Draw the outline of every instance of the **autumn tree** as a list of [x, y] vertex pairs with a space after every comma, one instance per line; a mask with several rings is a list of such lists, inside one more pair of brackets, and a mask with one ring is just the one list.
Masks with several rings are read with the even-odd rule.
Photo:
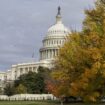
[[86, 17], [83, 23], [83, 28], [81, 32], [74, 32], [69, 36], [67, 36], [67, 40], [62, 48], [60, 49], [58, 58], [57, 59], [55, 63], [55, 68], [52, 74], [52, 81], [49, 82], [48, 89], [55, 95], [59, 97], [70, 97], [68, 96], [80, 97], [85, 101], [90, 101], [95, 102], [101, 99], [100, 98], [100, 97], [105, 96], [105, 2], [102, 0], [97, 0], [93, 9], [87, 10], [85, 11], [86, 15]]

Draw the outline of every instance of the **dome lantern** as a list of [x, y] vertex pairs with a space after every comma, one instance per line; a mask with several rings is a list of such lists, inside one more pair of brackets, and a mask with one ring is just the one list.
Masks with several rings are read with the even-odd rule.
[[56, 23], [62, 23], [61, 10], [60, 5], [58, 8], [58, 12], [56, 18]]

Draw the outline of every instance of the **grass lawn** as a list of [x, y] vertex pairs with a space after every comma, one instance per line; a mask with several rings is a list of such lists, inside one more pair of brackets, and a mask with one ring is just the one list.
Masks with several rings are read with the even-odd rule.
[[[60, 103], [59, 102], [45, 101], [0, 101], [0, 105], [60, 105]], [[91, 104], [77, 103], [72, 103], [68, 104], [63, 104], [66, 105], [105, 105], [105, 103], [97, 104]]]

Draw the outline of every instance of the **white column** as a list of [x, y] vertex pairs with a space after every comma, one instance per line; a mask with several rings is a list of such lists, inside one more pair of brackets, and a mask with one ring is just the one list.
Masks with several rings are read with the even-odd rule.
[[41, 51], [41, 56], [40, 60], [42, 60], [43, 54], [42, 56], [42, 52]]
[[43, 50], [43, 60], [45, 55], [44, 53], [45, 53]]
[[47, 49], [46, 51], [46, 60], [47, 58]]
[[47, 57], [47, 51], [45, 49], [45, 60]]
[[52, 58], [54, 58], [54, 50], [52, 48]]
[[18, 78], [20, 75], [20, 70], [18, 70]]
[[54, 50], [54, 58], [55, 56], [55, 48]]
[[51, 58], [51, 48], [49, 51], [50, 55], [49, 53], [49, 58]]
[[50, 50], [50, 58], [52, 58], [52, 50]]
[[48, 50], [48, 60], [50, 57], [50, 50]]
[[48, 51], [48, 60], [49, 58], [49, 49]]
[[40, 61], [42, 57], [42, 53], [40, 51]]
[[43, 59], [45, 59], [45, 51], [43, 51]]
[[47, 59], [47, 50], [45, 50], [45, 55], [46, 55], [45, 59]]
[[23, 68], [23, 72], [25, 75], [26, 71], [25, 73], [25, 68]]
[[47, 49], [46, 51], [46, 60], [47, 58]]
[[42, 58], [41, 61], [43, 58], [43, 50], [42, 53]]
[[52, 58], [52, 52], [50, 48], [50, 58]]
[[57, 54], [56, 54], [58, 57], [58, 48], [56, 51]]
[[46, 58], [46, 50], [45, 52], [45, 60]]
[[55, 48], [55, 56], [57, 56], [57, 50]]
[[51, 59], [53, 56], [53, 50], [51, 50]]
[[51, 58], [51, 55], [50, 57], [51, 53], [49, 48], [49, 58]]
[[48, 49], [47, 51], [47, 60], [48, 58]]

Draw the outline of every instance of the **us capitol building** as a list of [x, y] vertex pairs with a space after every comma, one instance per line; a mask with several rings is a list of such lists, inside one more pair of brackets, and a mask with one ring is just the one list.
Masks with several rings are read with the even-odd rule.
[[52, 67], [52, 63], [54, 60], [54, 56], [55, 58], [58, 54], [59, 47], [63, 45], [65, 41], [66, 36], [69, 34], [70, 34], [70, 30], [64, 26], [63, 22], [62, 24], [62, 19], [60, 11], [60, 7], [58, 7], [58, 12], [56, 18], [56, 23], [49, 28], [45, 37], [42, 42], [43, 42], [43, 44], [42, 49], [41, 47], [39, 51], [40, 53], [40, 60], [38, 62], [22, 63], [14, 65], [12, 65], [12, 66], [9, 71], [8, 69], [6, 72], [0, 72], [0, 87], [3, 88], [3, 85], [1, 85], [5, 82], [3, 81], [13, 81], [17, 79], [20, 75], [27, 73], [30, 71], [35, 72], [37, 72], [38, 67], [41, 66], [50, 68]]

